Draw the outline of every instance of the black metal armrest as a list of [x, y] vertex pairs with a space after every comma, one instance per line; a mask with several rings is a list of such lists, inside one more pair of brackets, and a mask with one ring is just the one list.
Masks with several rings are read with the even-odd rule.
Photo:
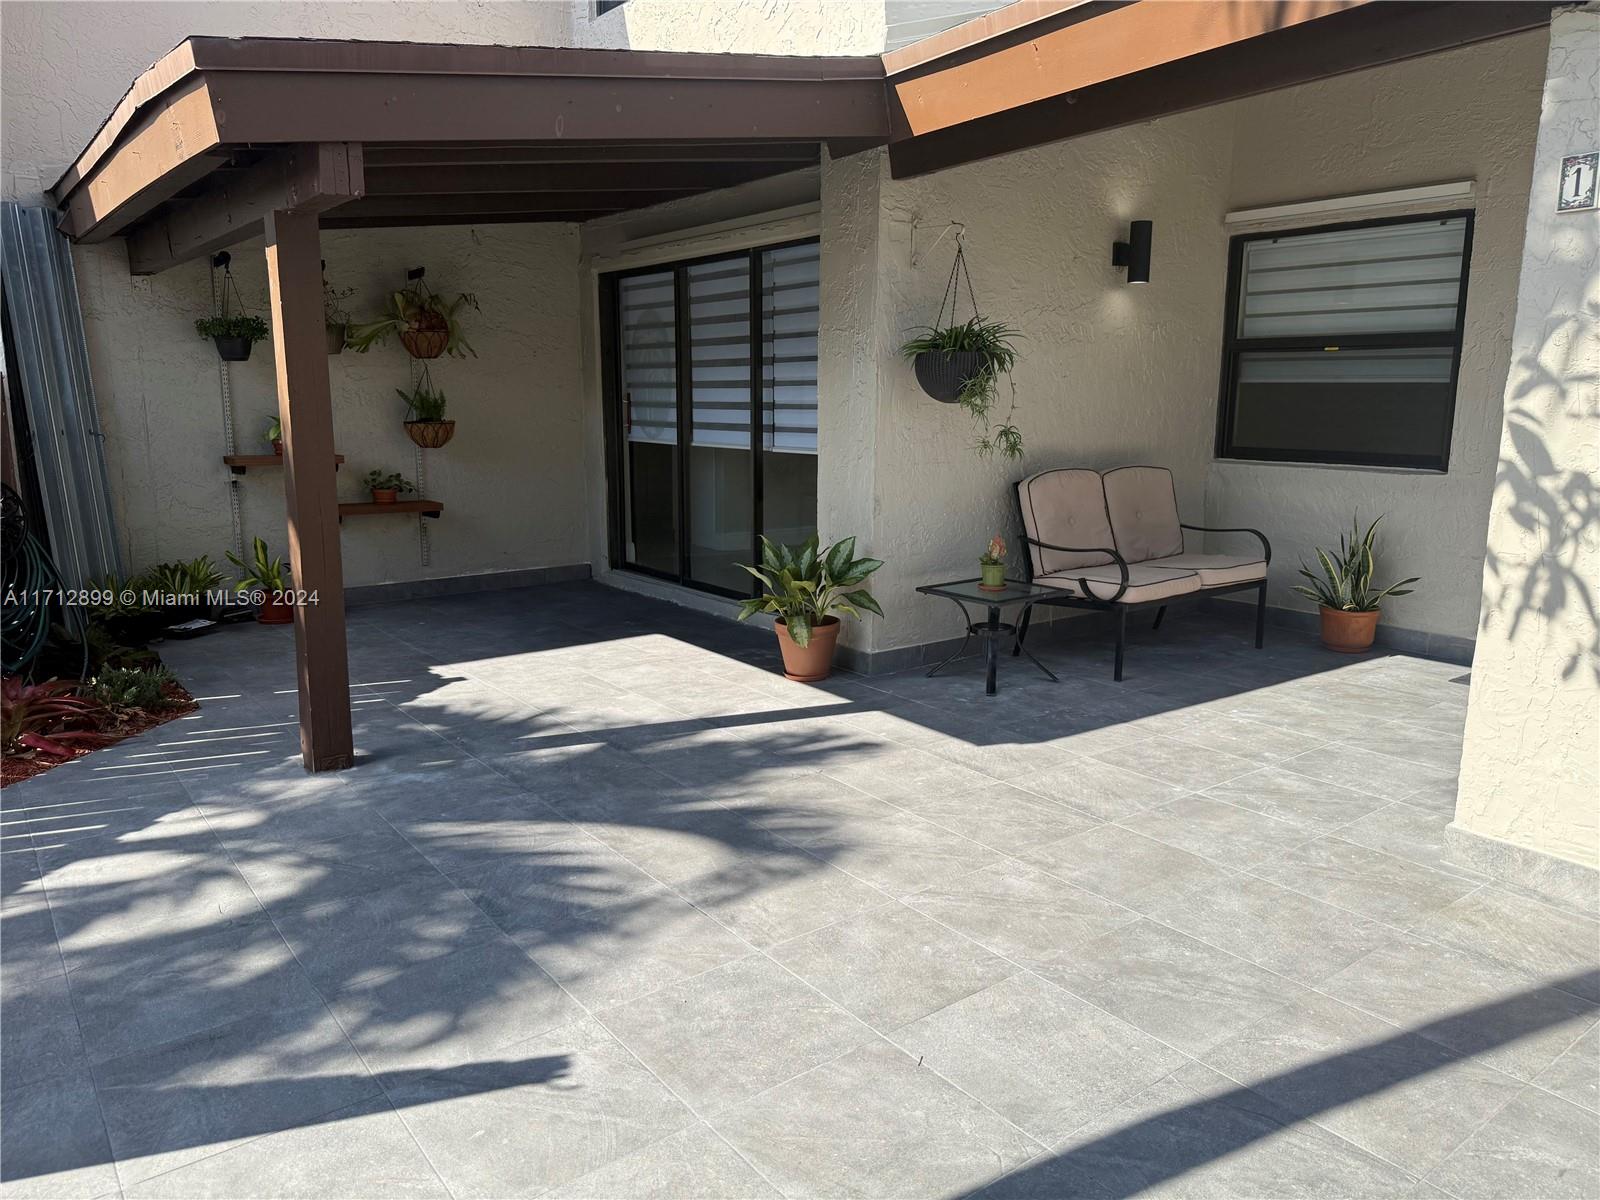
[[1244, 527], [1234, 528], [1208, 527], [1189, 524], [1180, 522], [1180, 527], [1184, 529], [1205, 532], [1232, 533], [1247, 533], [1258, 539], [1262, 546], [1264, 562], [1270, 565], [1272, 554], [1270, 542], [1265, 535], [1256, 529]]
[[1114, 603], [1126, 592], [1129, 582], [1129, 570], [1128, 563], [1114, 547], [1069, 547], [1044, 542], [1024, 534], [1022, 539], [1026, 544], [1044, 549], [1073, 553], [1103, 553], [1109, 555], [1118, 567], [1120, 574], [1120, 581], [1117, 592], [1111, 598], [1103, 598], [1091, 593], [1087, 579], [1081, 576], [1077, 581], [1084, 599], [1101, 600], [1106, 603]]

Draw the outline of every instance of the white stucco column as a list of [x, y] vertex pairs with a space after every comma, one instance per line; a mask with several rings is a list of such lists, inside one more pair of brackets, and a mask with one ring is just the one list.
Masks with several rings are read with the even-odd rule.
[[[825, 155], [821, 173], [820, 318], [818, 358], [818, 530], [825, 544], [853, 534], [860, 554], [888, 559], [893, 549], [876, 543], [876, 459], [882, 337], [876, 312], [879, 275], [880, 187], [884, 150], [872, 150], [834, 161]], [[880, 619], [869, 615], [859, 622], [846, 621], [842, 636], [846, 647], [866, 653], [875, 647]]]
[[1600, 6], [1593, 3], [1554, 14], [1522, 261], [1498, 470], [1490, 517], [1482, 598], [1451, 853], [1462, 862], [1536, 888], [1595, 905], [1599, 888], [1594, 870], [1600, 857], [1600, 515], [1600, 215], [1593, 211], [1557, 212], [1562, 158], [1600, 149]]

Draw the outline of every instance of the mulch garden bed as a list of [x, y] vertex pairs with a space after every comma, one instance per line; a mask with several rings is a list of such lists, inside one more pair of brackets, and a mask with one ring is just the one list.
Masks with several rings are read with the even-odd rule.
[[154, 713], [141, 709], [133, 710], [102, 731], [106, 740], [94, 747], [74, 748], [70, 757], [60, 758], [32, 751], [21, 754], [6, 754], [0, 761], [0, 788], [8, 787], [35, 777], [63, 764], [92, 754], [111, 745], [197, 711], [200, 706], [182, 686], [172, 682], [164, 690], [171, 706]]

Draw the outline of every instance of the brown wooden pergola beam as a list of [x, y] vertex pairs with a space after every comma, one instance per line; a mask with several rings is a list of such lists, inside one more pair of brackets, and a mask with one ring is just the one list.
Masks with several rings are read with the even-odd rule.
[[452, 166], [605, 163], [785, 164], [800, 167], [819, 163], [817, 143], [787, 143], [725, 144], [696, 142], [691, 144], [617, 144], [583, 145], [559, 144], [480, 146], [393, 146], [365, 145], [367, 170], [395, 166]]
[[364, 173], [360, 146], [343, 143], [316, 143], [292, 147], [236, 174], [191, 200], [174, 201], [163, 212], [133, 230], [127, 238], [130, 270], [135, 275], [157, 273], [184, 261], [211, 254], [241, 240], [262, 234], [266, 217], [274, 211], [320, 213], [364, 194]]
[[1343, 0], [1288, 0], [1280, 4], [1087, 4], [1070, 8], [1008, 36], [1015, 44], [987, 55], [976, 44], [890, 79], [891, 120], [896, 129], [889, 148], [893, 177], [907, 178], [1035, 146], [1505, 35], [1547, 24], [1551, 4], [1540, 2], [1371, 2]]
[[570, 164], [460, 165], [443, 169], [431, 166], [366, 166], [367, 193], [371, 196], [431, 196], [520, 193], [525, 194], [597, 191], [699, 191], [736, 185], [781, 172], [785, 168], [768, 163], [682, 163], [587, 162]]
[[695, 189], [674, 189], [618, 191], [558, 191], [539, 193], [503, 193], [455, 195], [371, 194], [342, 207], [328, 218], [344, 222], [361, 219], [383, 218], [394, 224], [404, 223], [411, 218], [431, 216], [459, 218], [517, 213], [534, 214], [549, 212], [611, 212], [646, 206], [697, 193]]
[[323, 310], [323, 291], [318, 210], [312, 202], [267, 212], [263, 218], [282, 441], [289, 555], [293, 586], [305, 602], [294, 606], [300, 735], [303, 762], [308, 771], [338, 770], [353, 766], [354, 754], [350, 701], [334, 440]]

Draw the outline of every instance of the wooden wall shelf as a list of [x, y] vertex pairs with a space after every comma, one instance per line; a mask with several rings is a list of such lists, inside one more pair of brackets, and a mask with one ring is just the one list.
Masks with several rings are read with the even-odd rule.
[[[223, 455], [223, 462], [230, 467], [233, 473], [242, 475], [250, 468], [283, 467], [283, 456], [271, 454], [257, 455], [235, 455]], [[335, 454], [336, 471], [345, 461], [345, 456]]]
[[425, 517], [436, 518], [442, 514], [442, 502], [424, 499], [400, 500], [388, 503], [362, 502], [340, 503], [338, 507], [341, 522], [346, 516], [366, 516], [404, 513], [409, 514], [417, 514]]

